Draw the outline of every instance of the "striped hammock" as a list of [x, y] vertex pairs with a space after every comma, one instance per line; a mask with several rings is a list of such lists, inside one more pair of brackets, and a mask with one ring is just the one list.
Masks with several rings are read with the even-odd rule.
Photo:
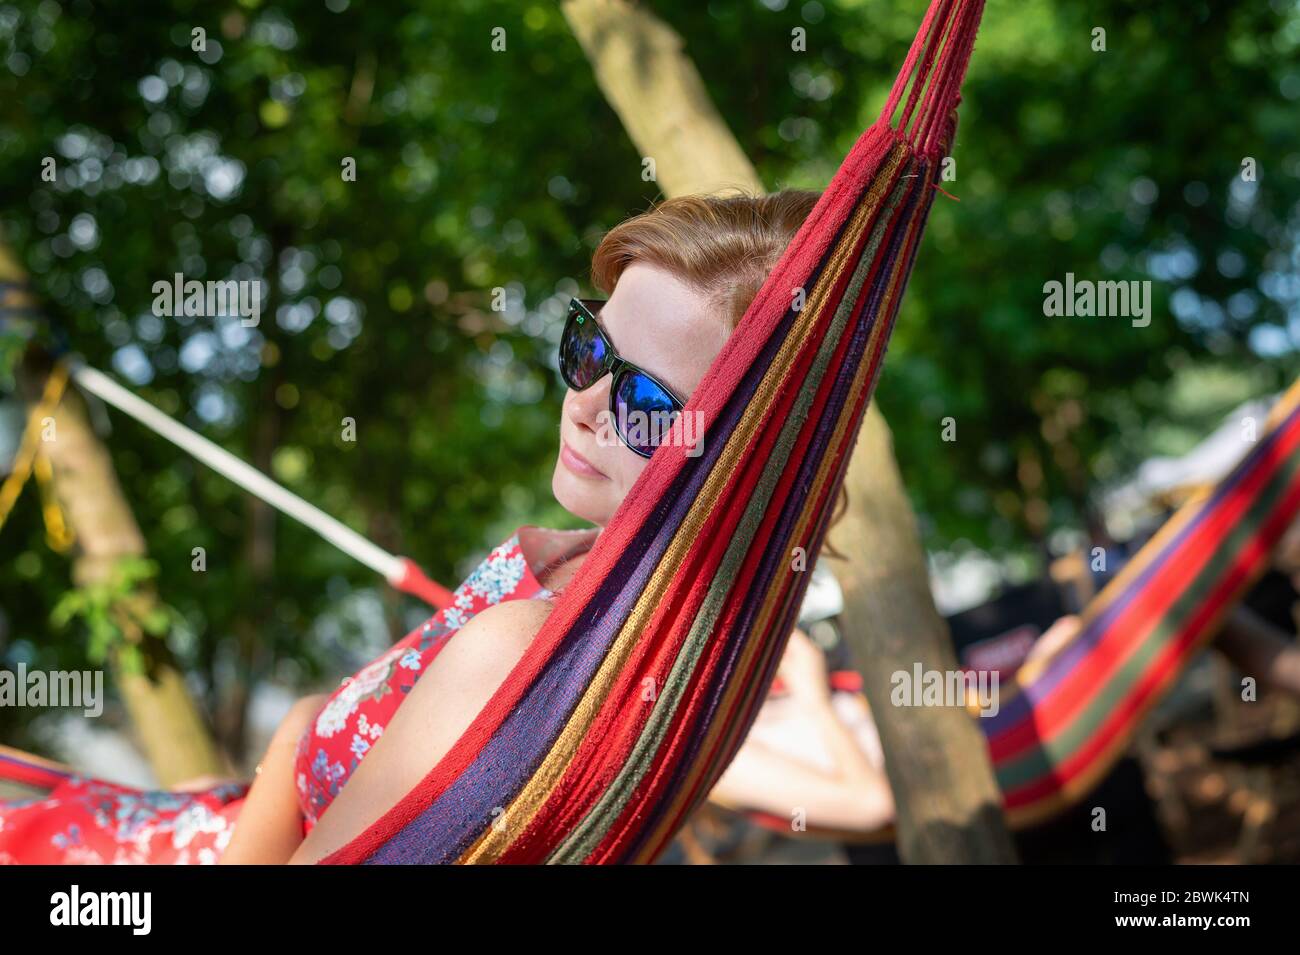
[[[1195, 654], [1211, 639], [1223, 617], [1268, 567], [1270, 552], [1300, 512], [1300, 383], [1298, 379], [1275, 404], [1260, 434], [1233, 470], [1198, 498], [1187, 502], [1084, 610], [1079, 633], [1051, 657], [1022, 667], [1004, 693], [997, 716], [977, 718], [987, 737], [1009, 824], [1018, 830], [1053, 817], [1095, 788], [1128, 746], [1144, 715], [1160, 700]], [[70, 774], [68, 768], [0, 746], [0, 780], [50, 790]], [[803, 835], [843, 842], [881, 842], [893, 837], [892, 826], [868, 833], [809, 826]], [[731, 805], [764, 827], [790, 834], [790, 819]]]
[[35, 790], [52, 790], [75, 774], [70, 768], [22, 751], [0, 745], [0, 781]]
[[[1084, 610], [1079, 632], [1050, 657], [1026, 664], [1001, 691], [999, 712], [977, 720], [985, 734], [1009, 824], [1017, 829], [1035, 825], [1060, 813], [1096, 787], [1128, 747], [1143, 718], [1167, 691], [1194, 655], [1212, 639], [1226, 614], [1268, 568], [1271, 552], [1300, 512], [1300, 379], [1276, 402], [1260, 435], [1233, 470], [1211, 488], [1184, 504]], [[879, 842], [893, 837], [892, 827], [868, 833], [809, 827], [810, 836], [852, 842]], [[752, 811], [746, 814], [765, 827], [790, 832], [790, 819]]]
[[[647, 862], [656, 858], [709, 791], [741, 743], [770, 684], [807, 584], [800, 557], [816, 552], [883, 354], [934, 192], [938, 163], [953, 141], [958, 91], [982, 8], [980, 2], [934, 0], [879, 121], [859, 139], [690, 403], [708, 422], [700, 457], [675, 444], [659, 450], [522, 661], [451, 751], [406, 798], [325, 862]], [[1203, 497], [1184, 506], [1086, 609], [1080, 634], [1050, 658], [1023, 669], [1004, 693], [998, 716], [981, 718], [1011, 824], [1019, 828], [1048, 818], [1089, 792], [1122, 753], [1140, 722], [1267, 564], [1268, 554], [1300, 510], [1300, 388], [1297, 382], [1278, 403], [1261, 435], [1234, 471]], [[0, 750], [0, 778], [48, 788], [67, 775], [61, 767]], [[892, 117], [911, 86], [897, 126]]]
[[1185, 504], [1085, 609], [1079, 634], [1049, 658], [1031, 663], [1017, 673], [1010, 694], [1004, 691], [999, 713], [981, 720], [1011, 823], [1029, 825], [1049, 817], [1093, 789], [1123, 752], [1143, 719], [1191, 658], [1215, 635], [1226, 614], [1268, 567], [1272, 550], [1300, 511], [1300, 382], [1295, 382], [1277, 402], [1260, 437], [1234, 469], [1206, 494]]
[[955, 108], [983, 6], [982, 0], [933, 0], [879, 120], [860, 136], [685, 409], [703, 416], [703, 450], [683, 447], [681, 419], [649, 464], [519, 663], [452, 749], [405, 798], [324, 863], [615, 863], [653, 861], [704, 798], [741, 744], [771, 683], [807, 584], [810, 555], [816, 555], [880, 366], [956, 124]]

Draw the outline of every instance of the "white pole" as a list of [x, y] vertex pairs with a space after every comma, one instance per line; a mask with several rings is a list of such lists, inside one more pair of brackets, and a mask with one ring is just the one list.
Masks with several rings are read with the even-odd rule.
[[70, 376], [83, 388], [175, 444], [245, 490], [315, 531], [340, 549], [393, 582], [402, 579], [405, 565], [402, 559], [387, 552], [329, 515], [290, 492], [250, 465], [165, 414], [100, 372], [77, 361], [68, 361]]

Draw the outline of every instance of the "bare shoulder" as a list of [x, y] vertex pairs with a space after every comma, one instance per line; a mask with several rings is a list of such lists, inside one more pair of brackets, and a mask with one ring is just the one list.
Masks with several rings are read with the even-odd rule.
[[551, 606], [542, 600], [514, 600], [483, 609], [451, 637], [412, 688], [366, 756], [295, 855], [294, 861], [316, 861], [339, 847], [377, 820], [386, 808], [398, 804], [450, 750], [508, 676], [549, 616]]
[[550, 605], [540, 600], [520, 600], [501, 603], [481, 611], [453, 635], [430, 664], [392, 718], [380, 741], [392, 748], [397, 743], [405, 752], [404, 757], [416, 755], [424, 771], [449, 749], [496, 692], [523, 655], [550, 613]]
[[445, 713], [448, 706], [457, 710], [469, 706], [481, 706], [505, 679], [536, 636], [550, 614], [551, 604], [542, 600], [513, 600], [491, 606], [478, 613], [449, 639], [448, 643], [434, 659], [413, 690], [409, 702], [419, 709], [425, 705], [418, 700], [438, 701], [437, 708]]
[[467, 665], [486, 666], [505, 657], [517, 660], [532, 642], [551, 612], [551, 605], [547, 601], [530, 599], [508, 601], [491, 606], [481, 611], [452, 636], [447, 644], [434, 660], [430, 670], [440, 664], [460, 666]]

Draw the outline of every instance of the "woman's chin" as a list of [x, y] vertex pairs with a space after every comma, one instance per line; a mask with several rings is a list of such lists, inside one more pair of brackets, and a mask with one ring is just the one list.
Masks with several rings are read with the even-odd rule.
[[552, 482], [552, 492], [558, 503], [574, 516], [599, 526], [603, 526], [608, 522], [609, 514], [604, 502], [597, 499], [585, 482], [570, 473], [563, 463], [557, 460]]

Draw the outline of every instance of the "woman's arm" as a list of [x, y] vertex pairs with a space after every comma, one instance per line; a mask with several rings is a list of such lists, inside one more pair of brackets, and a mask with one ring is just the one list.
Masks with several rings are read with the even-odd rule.
[[1244, 605], [1238, 605], [1228, 616], [1220, 633], [1215, 640], [1215, 646], [1245, 675], [1254, 677], [1266, 685], [1300, 696], [1300, 648], [1293, 637], [1280, 630]]
[[830, 752], [836, 772], [830, 774], [754, 740], [747, 740], [708, 797], [725, 806], [759, 810], [795, 821], [797, 812], [807, 825], [855, 831], [873, 831], [893, 822], [895, 809], [891, 790], [884, 771], [872, 765], [855, 737], [826, 699], [804, 699], [800, 710], [811, 719], [819, 738]]
[[452, 636], [416, 684], [366, 756], [290, 859], [291, 864], [313, 864], [351, 841], [403, 799], [448, 752], [508, 676], [549, 615], [550, 605], [540, 600], [514, 600], [484, 609]]
[[[830, 773], [748, 738], [709, 795], [718, 802], [792, 818], [799, 812], [803, 821], [813, 826], [862, 831], [877, 829], [892, 821], [895, 810], [886, 774], [871, 762], [857, 737], [833, 707], [824, 653], [798, 628], [792, 634], [777, 670], [791, 695], [779, 702], [783, 709], [795, 711], [790, 718], [775, 712], [775, 720], [795, 718], [814, 732], [834, 769]], [[870, 719], [864, 696], [857, 695], [862, 720]], [[766, 702], [759, 718], [763, 719], [779, 701]]]
[[302, 820], [294, 778], [294, 760], [297, 743], [326, 699], [325, 695], [313, 695], [297, 701], [278, 727], [259, 766], [259, 770], [240, 810], [230, 842], [219, 858], [219, 864], [284, 864], [302, 841]]

